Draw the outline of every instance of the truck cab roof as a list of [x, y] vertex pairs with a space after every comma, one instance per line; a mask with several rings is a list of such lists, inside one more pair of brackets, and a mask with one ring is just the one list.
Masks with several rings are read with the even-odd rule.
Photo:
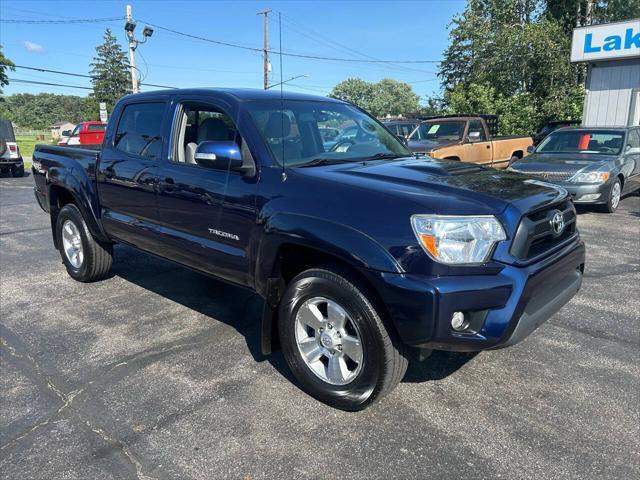
[[280, 100], [281, 98], [286, 101], [319, 101], [337, 103], [345, 103], [340, 100], [322, 96], [283, 91], [282, 93], [278, 90], [247, 89], [235, 88], [207, 88], [192, 88], [180, 89], [160, 90], [133, 94], [123, 97], [127, 99], [135, 98], [143, 99], [182, 95], [187, 95], [210, 96], [218, 98], [225, 98], [239, 102], [249, 101], [270, 100]]

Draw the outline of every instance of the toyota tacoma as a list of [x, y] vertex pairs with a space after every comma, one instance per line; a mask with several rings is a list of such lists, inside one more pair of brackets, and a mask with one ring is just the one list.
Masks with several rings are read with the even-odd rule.
[[[122, 98], [114, 110], [100, 151], [38, 144], [34, 154], [35, 197], [50, 216], [53, 242], [70, 277], [85, 283], [106, 278], [112, 265], [113, 245], [121, 242], [209, 275], [256, 291], [264, 300], [260, 334], [264, 354], [280, 347], [301, 388], [319, 400], [343, 410], [361, 410], [393, 389], [405, 375], [410, 349], [473, 351], [494, 349], [516, 344], [568, 302], [580, 288], [586, 250], [577, 230], [575, 209], [566, 190], [525, 176], [471, 164], [414, 157], [408, 148], [374, 118], [344, 101], [305, 95], [248, 90], [189, 89], [136, 94]], [[357, 129], [356, 134], [326, 148], [320, 133], [321, 128]]]

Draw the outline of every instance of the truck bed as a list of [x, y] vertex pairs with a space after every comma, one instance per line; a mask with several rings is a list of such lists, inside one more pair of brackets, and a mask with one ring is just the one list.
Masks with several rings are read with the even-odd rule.
[[[36, 144], [33, 156], [33, 171], [35, 186], [35, 192], [38, 202], [43, 210], [49, 211], [49, 193], [47, 185], [47, 177], [51, 185], [55, 185], [61, 175], [68, 176], [71, 171], [75, 181], [79, 183], [87, 182], [94, 183], [96, 166], [99, 159], [100, 151], [95, 149], [43, 144]], [[68, 178], [64, 179], [65, 183], [72, 180]]]

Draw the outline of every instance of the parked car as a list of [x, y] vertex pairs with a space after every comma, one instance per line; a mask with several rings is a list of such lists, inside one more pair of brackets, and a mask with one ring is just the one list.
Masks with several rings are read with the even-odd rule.
[[106, 123], [98, 121], [87, 121], [79, 123], [72, 131], [63, 131], [61, 140], [58, 143], [58, 145], [98, 145], [102, 144], [104, 137], [104, 133], [106, 129]]
[[575, 203], [598, 204], [605, 211], [611, 213], [617, 209], [621, 196], [640, 188], [640, 127], [599, 128], [561, 129], [553, 132], [542, 141], [529, 156], [512, 164], [509, 170], [526, 174], [562, 186], [570, 193]]
[[[405, 374], [408, 347], [464, 351], [493, 349], [518, 343], [565, 304], [580, 288], [585, 258], [584, 246], [577, 229], [575, 210], [566, 191], [519, 175], [463, 163], [417, 158], [378, 121], [352, 105], [330, 98], [259, 90], [188, 89], [134, 94], [117, 102], [100, 151], [38, 144], [33, 165], [36, 200], [51, 218], [53, 241], [71, 278], [87, 283], [105, 278], [111, 268], [113, 243], [121, 242], [257, 292], [264, 300], [260, 341], [265, 354], [280, 346], [291, 370], [303, 389], [319, 400], [345, 410], [361, 410], [394, 388]], [[376, 140], [355, 136], [337, 150], [325, 151], [316, 133], [329, 119], [355, 124]], [[562, 225], [549, 223], [561, 217]]]
[[10, 172], [15, 177], [24, 177], [24, 163], [18, 145], [17, 145], [12, 123], [8, 120], [0, 119], [0, 173], [3, 174]]
[[535, 146], [539, 144], [544, 138], [557, 129], [562, 128], [574, 126], [578, 126], [581, 124], [581, 120], [560, 120], [556, 121], [549, 121], [534, 135], [533, 140], [533, 145]]
[[397, 136], [409, 139], [410, 134], [420, 125], [420, 120], [416, 119], [406, 119], [400, 120], [382, 120], [383, 125], [389, 129], [393, 133]]
[[481, 164], [497, 168], [506, 168], [510, 162], [524, 157], [527, 153], [527, 148], [532, 145], [532, 138], [527, 136], [496, 136], [498, 120], [496, 116], [483, 115], [481, 116], [465, 116], [435, 117], [424, 121], [410, 134], [408, 145], [413, 152], [426, 154], [434, 158], [462, 161]]

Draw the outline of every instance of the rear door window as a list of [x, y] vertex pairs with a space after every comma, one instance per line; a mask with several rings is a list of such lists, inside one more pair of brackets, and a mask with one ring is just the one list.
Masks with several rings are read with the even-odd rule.
[[157, 103], [150, 103], [130, 104], [125, 107], [119, 121], [114, 141], [114, 147], [127, 154], [155, 160], [160, 157], [163, 142], [162, 125], [165, 109], [165, 103]]

